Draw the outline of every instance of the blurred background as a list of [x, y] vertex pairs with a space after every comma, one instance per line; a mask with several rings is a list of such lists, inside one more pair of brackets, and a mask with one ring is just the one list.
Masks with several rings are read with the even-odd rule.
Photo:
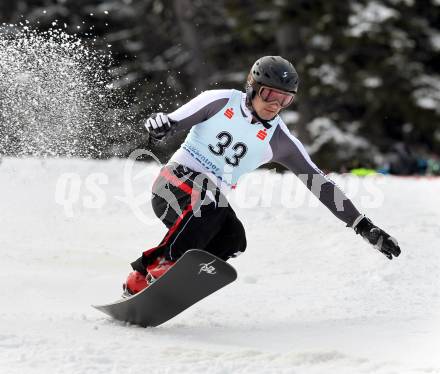
[[[18, 30], [24, 26], [41, 31], [60, 28], [67, 34], [75, 35], [88, 47], [110, 57], [101, 66], [112, 89], [112, 99], [106, 101], [105, 115], [95, 117], [92, 132], [100, 137], [87, 154], [61, 151], [47, 154], [103, 158], [127, 155], [137, 147], [142, 146], [145, 132], [141, 122], [152, 112], [163, 111], [170, 112], [204, 90], [219, 88], [243, 89], [247, 73], [255, 60], [264, 55], [282, 55], [293, 63], [300, 75], [300, 87], [295, 104], [283, 113], [283, 118], [291, 130], [306, 146], [315, 162], [325, 170], [343, 172], [354, 169], [361, 173], [377, 170], [386, 173], [406, 175], [421, 174], [440, 174], [440, 0], [315, 1], [311, 0], [239, 1], [175, 0], [0, 0], [0, 22], [9, 29]], [[19, 147], [20, 140], [16, 133], [17, 127], [26, 126], [24, 122], [11, 124], [11, 119], [4, 114], [0, 116], [0, 155], [35, 154], [35, 150]], [[178, 146], [180, 138], [158, 151], [164, 159]], [[11, 69], [2, 69], [0, 79], [4, 82]], [[7, 113], [4, 99], [0, 111]], [[45, 155], [44, 146], [36, 155]]]

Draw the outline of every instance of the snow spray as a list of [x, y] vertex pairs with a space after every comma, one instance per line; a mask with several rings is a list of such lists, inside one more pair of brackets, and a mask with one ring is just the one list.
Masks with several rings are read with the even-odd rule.
[[107, 69], [111, 60], [111, 55], [96, 51], [75, 35], [70, 35], [58, 29], [52, 29], [43, 32], [34, 30], [23, 25], [0, 25], [0, 154], [19, 156], [30, 155], [39, 157], [52, 156], [100, 157], [105, 145], [106, 137], [100, 134], [112, 126], [108, 118], [109, 106], [114, 94]]

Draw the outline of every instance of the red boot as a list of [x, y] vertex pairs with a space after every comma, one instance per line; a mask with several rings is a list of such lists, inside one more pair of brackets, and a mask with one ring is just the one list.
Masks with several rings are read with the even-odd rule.
[[145, 275], [137, 271], [134, 271], [129, 274], [126, 281], [123, 285], [123, 291], [124, 289], [123, 297], [128, 297], [135, 294], [139, 292], [148, 286], [149, 286], [149, 283]]
[[166, 260], [165, 257], [162, 256], [157, 258], [154, 262], [147, 266], [147, 271], [148, 273], [151, 277], [151, 283], [158, 279], [159, 278], [172, 267], [175, 263], [176, 262]]
[[157, 258], [154, 262], [147, 266], [147, 274], [146, 276], [141, 273], [137, 271], [131, 272], [123, 286], [124, 294], [123, 292], [123, 297], [128, 297], [133, 295], [141, 291], [150, 285], [159, 278], [174, 265], [175, 262], [169, 261], [162, 256]]

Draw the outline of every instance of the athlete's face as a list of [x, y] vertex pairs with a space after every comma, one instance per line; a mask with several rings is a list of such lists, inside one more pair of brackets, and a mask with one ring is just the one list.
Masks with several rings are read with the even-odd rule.
[[281, 111], [282, 107], [277, 101], [269, 102], [263, 101], [262, 99], [259, 95], [255, 95], [255, 96], [252, 101], [252, 105], [255, 111], [261, 119], [267, 120], [271, 120], [272, 119]]

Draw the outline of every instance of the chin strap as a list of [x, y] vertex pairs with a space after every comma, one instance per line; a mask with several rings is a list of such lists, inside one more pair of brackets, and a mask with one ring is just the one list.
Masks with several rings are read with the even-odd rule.
[[262, 123], [262, 124], [266, 129], [270, 129], [272, 126], [269, 122], [273, 120], [275, 117], [275, 116], [270, 120], [265, 120], [258, 116], [258, 115], [255, 110], [254, 111], [252, 107], [251, 111], [252, 115], [260, 122]]

